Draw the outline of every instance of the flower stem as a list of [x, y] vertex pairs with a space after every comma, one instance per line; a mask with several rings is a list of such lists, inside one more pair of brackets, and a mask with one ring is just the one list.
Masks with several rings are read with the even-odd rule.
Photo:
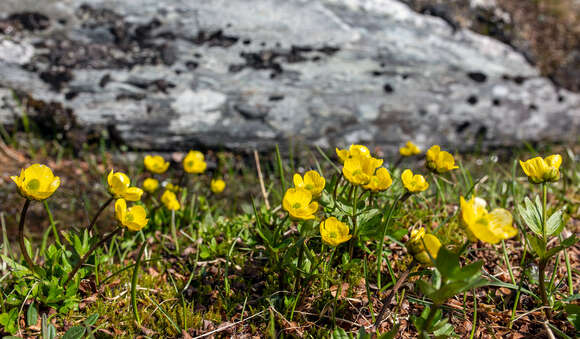
[[546, 183], [543, 183], [542, 185], [543, 197], [542, 201], [543, 205], [542, 215], [543, 233], [543, 239], [544, 243], [547, 243], [548, 239], [547, 238], [547, 193], [547, 187]]
[[355, 242], [356, 244], [357, 238], [356, 232], [357, 230], [357, 214], [356, 216], [357, 211], [358, 197], [356, 193], [357, 193], [357, 186], [353, 186], [353, 190], [351, 192], [351, 196], [354, 196], [354, 201], [352, 211], [351, 219], [353, 226], [352, 234], [352, 238], [349, 245], [349, 258], [352, 259], [354, 247]]
[[30, 205], [31, 200], [26, 199], [25, 203], [22, 209], [20, 217], [19, 230], [19, 242], [22, 254], [29, 267], [30, 270], [33, 271], [35, 270], [36, 266], [33, 261], [29, 255], [25, 245], [24, 236], [24, 227], [26, 215], [28, 209]]
[[49, 218], [49, 220], [52, 230], [56, 242], [59, 246], [63, 246], [62, 245], [59, 234], [56, 229], [56, 227], [53, 216], [50, 210], [46, 199], [43, 202], [44, 206]]
[[511, 281], [513, 285], [516, 285], [516, 283], [514, 275], [512, 269], [511, 264], [509, 260], [505, 243], [506, 242], [502, 239], [501, 241], [502, 245], [504, 260], [504, 261], [506, 265], [507, 266]]
[[430, 309], [428, 318], [426, 320], [423, 325], [422, 330], [421, 328], [421, 333], [427, 332], [428, 334], [429, 329], [432, 325], [433, 319], [434, 321], [435, 316], [438, 311], [440, 307], [440, 305], [438, 304], [433, 304], [433, 305]]
[[175, 218], [175, 210], [172, 210], [171, 213], [171, 232], [174, 239], [176, 253], [179, 254], [180, 251], [179, 244], [177, 236]]
[[66, 280], [63, 285], [66, 289], [66, 286], [72, 279], [76, 274], [78, 271], [90, 256], [96, 249], [100, 247], [106, 242], [112, 238], [115, 234], [119, 233], [122, 229], [122, 227], [118, 227], [115, 231], [111, 232], [97, 243], [92, 246], [89, 250], [81, 259], [74, 268], [69, 274]]
[[107, 207], [114, 199], [114, 197], [110, 197], [99, 209], [91, 221], [88, 227], [87, 228], [88, 232], [90, 233], [94, 227], [98, 218]]
[[545, 314], [548, 320], [551, 320], [551, 310], [549, 307], [549, 305], [547, 293], [545, 285], [545, 271], [547, 264], [547, 259], [540, 259], [539, 266], [538, 276], [539, 280], [539, 288], [542, 301], [544, 305], [544, 306], [548, 306], [548, 307], [544, 309]]

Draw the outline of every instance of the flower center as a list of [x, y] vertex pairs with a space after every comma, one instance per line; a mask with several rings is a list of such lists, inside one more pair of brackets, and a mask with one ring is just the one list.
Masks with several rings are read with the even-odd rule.
[[134, 217], [133, 215], [128, 213], [126, 216], [126, 220], [129, 222], [133, 222], [134, 221]]
[[311, 190], [315, 187], [313, 185], [309, 184], [308, 184], [304, 187], [308, 190]]
[[329, 234], [329, 238], [335, 239], [336, 237], [337, 239], [337, 233], [335, 232], [330, 232]]
[[297, 209], [301, 208], [301, 204], [299, 203], [295, 203], [292, 205], [293, 209]]
[[27, 184], [27, 188], [34, 191], [39, 189], [40, 185], [40, 181], [37, 179], [31, 179]]

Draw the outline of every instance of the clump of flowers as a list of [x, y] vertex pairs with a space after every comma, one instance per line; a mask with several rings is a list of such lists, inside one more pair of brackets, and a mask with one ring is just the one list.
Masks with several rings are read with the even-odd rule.
[[409, 193], [416, 193], [424, 191], [428, 189], [429, 185], [425, 178], [419, 174], [414, 174], [410, 169], [406, 169], [401, 175], [401, 179], [405, 188], [406, 188]]
[[156, 192], [159, 187], [159, 181], [153, 178], [146, 178], [143, 183], [143, 189], [147, 192], [151, 194], [155, 192]]
[[441, 248], [441, 243], [438, 238], [434, 234], [425, 234], [425, 229], [422, 227], [418, 229], [414, 229], [411, 233], [411, 236], [409, 240], [406, 245], [409, 252], [418, 262], [427, 265], [433, 265], [431, 258], [436, 259], [440, 248]]
[[404, 157], [408, 157], [420, 154], [422, 152], [421, 151], [418, 146], [416, 146], [413, 142], [409, 141], [408, 140], [404, 147], [401, 147], [399, 150], [400, 155]]
[[340, 149], [336, 148], [336, 153], [339, 158], [340, 162], [343, 163], [348, 159], [354, 157], [359, 157], [361, 156], [366, 157], [370, 157], [371, 155], [369, 150], [366, 146], [354, 144], [350, 146], [348, 150], [346, 149]]
[[163, 194], [161, 198], [161, 201], [168, 210], [173, 211], [179, 210], [181, 207], [179, 200], [177, 198], [175, 193], [169, 190], [166, 190]]
[[127, 202], [123, 199], [118, 199], [115, 203], [115, 215], [117, 219], [121, 225], [126, 227], [132, 231], [138, 231], [142, 229], [146, 226], [148, 222], [147, 215], [146, 211], [144, 207], [140, 205], [135, 205], [127, 209]]

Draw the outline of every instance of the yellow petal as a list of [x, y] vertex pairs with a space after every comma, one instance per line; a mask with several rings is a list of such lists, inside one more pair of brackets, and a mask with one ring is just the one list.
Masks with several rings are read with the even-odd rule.
[[138, 201], [140, 200], [143, 193], [143, 190], [137, 187], [131, 187], [127, 189], [122, 194], [122, 198], [129, 201]]
[[120, 223], [124, 225], [127, 211], [127, 207], [126, 203], [124, 199], [118, 199], [115, 203], [115, 214], [117, 219]]

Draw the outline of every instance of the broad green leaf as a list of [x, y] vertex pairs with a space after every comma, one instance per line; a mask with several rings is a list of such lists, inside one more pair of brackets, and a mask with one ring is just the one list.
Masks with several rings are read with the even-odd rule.
[[563, 228], [562, 212], [563, 211], [559, 210], [555, 212], [548, 218], [546, 225], [546, 232], [548, 236], [554, 235], [557, 236], [558, 234]]
[[438, 253], [437, 258], [435, 261], [435, 265], [437, 269], [441, 274], [444, 280], [452, 278], [460, 269], [459, 260], [459, 256], [456, 254], [448, 250], [442, 246]]
[[94, 314], [93, 314], [86, 319], [85, 318], [84, 324], [87, 326], [93, 326], [95, 324], [99, 317], [99, 315], [100, 314], [96, 313]]
[[416, 284], [424, 295], [428, 297], [433, 298], [433, 296], [437, 291], [431, 284], [423, 280], [418, 280], [417, 279]]
[[538, 235], [542, 236], [542, 231], [541, 216], [537, 213], [537, 209], [527, 196], [524, 201], [525, 203], [525, 209], [522, 205], [518, 205], [518, 210], [521, 216], [525, 223], [532, 231]]
[[545, 258], [546, 253], [545, 244], [543, 240], [532, 234], [529, 234], [531, 235], [527, 238], [530, 245], [530, 246], [536, 255], [541, 258]]
[[83, 337], [86, 331], [86, 327], [77, 326], [73, 326], [75, 327], [71, 327], [63, 336], [62, 339], [79, 339]]
[[331, 339], [349, 339], [351, 338], [346, 332], [344, 329], [336, 327], [334, 330], [331, 334]]
[[28, 308], [27, 315], [26, 320], [27, 318], [27, 325], [30, 326], [34, 325], [37, 323], [38, 317], [38, 312], [34, 303], [31, 303]]

